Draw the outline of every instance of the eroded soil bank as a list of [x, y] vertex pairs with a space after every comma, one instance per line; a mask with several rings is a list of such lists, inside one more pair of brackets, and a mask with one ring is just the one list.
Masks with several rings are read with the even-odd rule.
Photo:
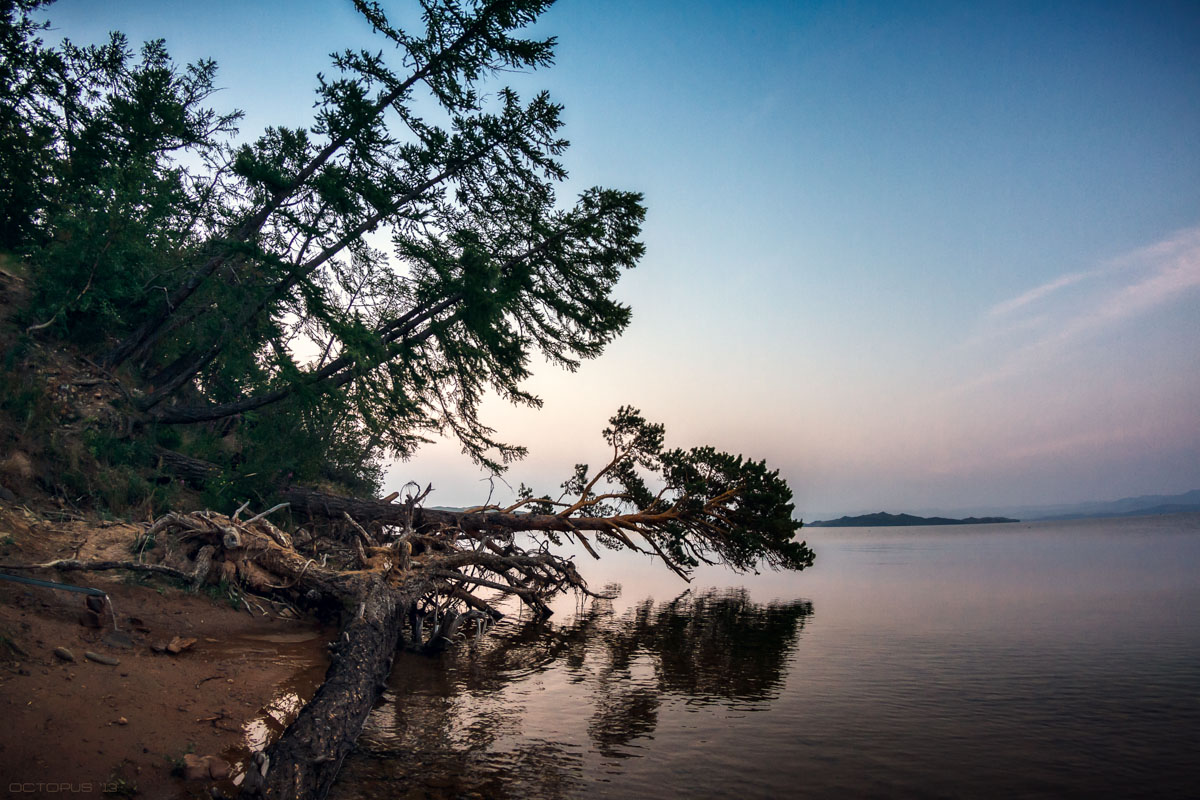
[[[216, 591], [193, 594], [157, 581], [144, 582], [114, 573], [58, 573], [49, 570], [22, 574], [50, 581], [103, 589], [111, 599], [117, 627], [108, 613], [99, 628], [82, 594], [0, 581], [0, 796], [25, 797], [99, 795], [160, 798], [209, 797], [213, 785], [230, 794], [251, 753], [282, 730], [320, 683], [328, 665], [326, 643], [335, 632], [269, 609], [250, 613]], [[130, 525], [47, 518], [7, 504], [0, 506], [0, 563], [40, 563], [57, 558], [127, 559], [138, 529]], [[208, 776], [199, 777], [197, 763], [207, 755]], [[184, 777], [189, 762], [193, 779]]]

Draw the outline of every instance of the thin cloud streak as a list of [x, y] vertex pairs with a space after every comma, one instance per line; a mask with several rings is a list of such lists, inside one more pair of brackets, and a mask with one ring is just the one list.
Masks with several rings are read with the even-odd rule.
[[1157, 271], [1137, 282], [1124, 287], [1108, 296], [1090, 312], [1080, 314], [1055, 337], [1062, 342], [1084, 335], [1096, 329], [1104, 329], [1122, 321], [1151, 311], [1164, 304], [1180, 298], [1187, 291], [1200, 285], [1200, 239], [1190, 249], [1178, 254], [1165, 264], [1158, 265]]
[[998, 304], [989, 309], [985, 316], [992, 318], [1006, 316], [1060, 289], [1078, 282], [1097, 273], [1093, 272], [1080, 272], [1069, 274], [1030, 290], [1017, 297]]
[[1154, 262], [1172, 258], [1191, 252], [1195, 252], [1200, 246], [1200, 225], [1182, 230], [1158, 242], [1139, 249], [1111, 261], [1109, 265], [1115, 268], [1134, 266], [1148, 262]]
[[[1200, 286], [1200, 229], [1199, 225], [1110, 262], [1106, 269], [1067, 275], [992, 307], [985, 316], [1009, 315], [1018, 310], [1042, 305], [1056, 291], [1090, 277], [1129, 276], [1121, 285], [1091, 292], [1076, 300], [1061, 302], [1059, 308], [1051, 310], [1041, 309], [1039, 317], [1045, 324], [1031, 327], [1036, 337], [1000, 359], [1000, 366], [957, 385], [951, 394], [971, 392], [1019, 376], [1066, 356], [1072, 347], [1183, 298], [1188, 292]], [[997, 335], [972, 337], [977, 347], [995, 342]]]

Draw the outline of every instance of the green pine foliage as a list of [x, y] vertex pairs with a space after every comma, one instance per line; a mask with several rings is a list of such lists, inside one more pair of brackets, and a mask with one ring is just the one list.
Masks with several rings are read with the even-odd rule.
[[[120, 33], [98, 46], [44, 43], [43, 2], [6, 3], [0, 22], [5, 77], [0, 116], [5, 175], [4, 248], [23, 257], [31, 274], [32, 298], [22, 317], [31, 331], [71, 341], [120, 374], [131, 389], [127, 412], [135, 427], [183, 425], [182, 450], [243, 473], [277, 457], [273, 474], [361, 489], [377, 483], [384, 456], [407, 456], [432, 434], [453, 434], [477, 462], [498, 470], [525, 451], [497, 440], [476, 412], [486, 391], [529, 405], [539, 401], [521, 388], [534, 352], [568, 368], [596, 355], [628, 324], [629, 310], [611, 299], [612, 286], [643, 252], [637, 239], [644, 213], [638, 195], [595, 188], [565, 207], [554, 191], [563, 178], [560, 107], [544, 93], [526, 99], [493, 84], [497, 72], [545, 66], [552, 61], [554, 42], [517, 36], [548, 4], [526, 0], [425, 3], [424, 32], [413, 34], [394, 27], [380, 5], [356, 3], [378, 34], [399, 50], [394, 65], [377, 53], [346, 51], [334, 55], [333, 74], [316, 76], [317, 111], [309, 129], [270, 128], [249, 141], [237, 141], [238, 112], [211, 109], [216, 64], [176, 65], [160, 40], [134, 50]], [[240, 440], [234, 460], [204, 446], [216, 430]], [[441, 106], [437, 124], [413, 110], [431, 99]]]
[[[622, 519], [683, 574], [702, 564], [720, 563], [739, 571], [755, 570], [760, 564], [775, 569], [801, 570], [813, 564], [814, 555], [804, 542], [793, 541], [802, 524], [793, 517], [792, 492], [777, 470], [770, 470], [764, 461], [749, 460], [707, 447], [664, 450], [664, 425], [647, 421], [636, 408], [621, 407], [602, 434], [614, 453], [611, 462], [589, 479], [588, 465], [577, 465], [574, 475], [563, 484], [564, 495], [579, 498], [572, 504], [582, 514]], [[608, 533], [600, 541], [616, 548], [627, 544]]]
[[[541, 402], [522, 387], [535, 354], [569, 371], [598, 354], [630, 323], [630, 309], [612, 298], [616, 282], [643, 256], [641, 195], [596, 187], [567, 202], [556, 192], [565, 177], [562, 108], [544, 92], [526, 98], [499, 84], [504, 73], [550, 66], [556, 42], [521, 35], [550, 4], [547, 0], [422, 0], [422, 31], [400, 30], [379, 2], [353, 2], [384, 43], [387, 51], [340, 51], [329, 73], [316, 76], [316, 111], [307, 128], [271, 127], [248, 139], [238, 131], [239, 111], [212, 108], [218, 68], [210, 61], [178, 65], [160, 40], [135, 49], [117, 32], [103, 45], [47, 44], [43, 0], [3, 0], [0, 11], [0, 249], [25, 262], [31, 291], [19, 317], [29, 336], [68, 342], [121, 381], [120, 426], [89, 441], [90, 456], [113, 467], [137, 467], [147, 486], [161, 486], [162, 449], [216, 465], [205, 490], [217, 508], [297, 482], [366, 494], [378, 488], [385, 458], [408, 456], [432, 435], [452, 435], [477, 463], [498, 472], [525, 450], [499, 440], [477, 413], [486, 393], [535, 407]], [[661, 528], [662, 546], [685, 566], [710, 553], [741, 567], [768, 550], [781, 566], [797, 567], [805, 558], [786, 544], [794, 530], [782, 480], [763, 465], [707, 450], [662, 452], [662, 432], [626, 408], [606, 435], [632, 444], [637, 455], [612, 468], [629, 504], [644, 507], [655, 502], [638, 471], [657, 469], [679, 493], [675, 502], [699, 520], [706, 515], [702, 500], [737, 488], [747, 494], [726, 517], [705, 522], [737, 528], [739, 545], [703, 544], [704, 528], [677, 522]], [[129, 506], [138, 487], [131, 482], [120, 503]]]

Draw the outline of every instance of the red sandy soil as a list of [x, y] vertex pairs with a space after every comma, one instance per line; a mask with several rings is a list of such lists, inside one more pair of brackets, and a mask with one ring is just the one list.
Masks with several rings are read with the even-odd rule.
[[[20, 798], [102, 795], [154, 798], [210, 797], [213, 785], [229, 795], [237, 792], [233, 782], [248, 766], [251, 754], [280, 732], [320, 683], [329, 661], [324, 645], [335, 633], [309, 622], [235, 610], [227, 600], [165, 586], [157, 579], [143, 583], [119, 573], [38, 571], [16, 574], [105, 590], [111, 599], [121, 637], [114, 637], [111, 616], [103, 629], [84, 625], [86, 595], [0, 581], [0, 796]], [[30, 564], [61, 558], [130, 560], [130, 545], [139, 529], [125, 524], [45, 519], [27, 510], [0, 502], [0, 564]], [[185, 754], [218, 756], [232, 768], [225, 780], [184, 780], [182, 766]], [[177, 636], [196, 642], [178, 654], [154, 651]], [[84, 658], [87, 651], [120, 660], [112, 667]], [[58, 646], [68, 649], [76, 660], [67, 662], [53, 653]]]

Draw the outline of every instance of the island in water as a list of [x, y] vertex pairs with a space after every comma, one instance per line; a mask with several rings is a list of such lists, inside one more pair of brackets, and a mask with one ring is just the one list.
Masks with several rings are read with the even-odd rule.
[[856, 516], [844, 516], [834, 520], [817, 521], [806, 523], [805, 527], [863, 527], [950, 525], [1004, 523], [1020, 522], [1019, 520], [1003, 517], [970, 517], [962, 519], [956, 519], [941, 517], [923, 517], [907, 514], [892, 514], [883, 512]]

